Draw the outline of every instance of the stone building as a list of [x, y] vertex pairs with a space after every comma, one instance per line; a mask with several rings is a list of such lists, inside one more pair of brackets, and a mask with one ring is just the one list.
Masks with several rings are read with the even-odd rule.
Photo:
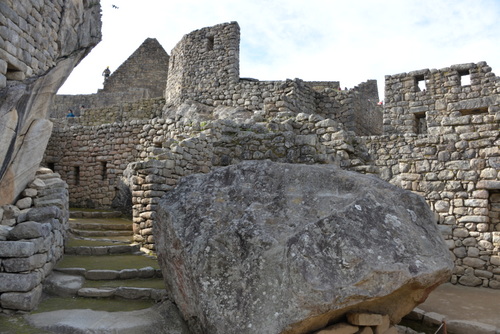
[[58, 118], [65, 117], [70, 109], [78, 116], [81, 116], [87, 108], [94, 108], [107, 107], [121, 104], [124, 102], [133, 102], [143, 99], [163, 97], [164, 88], [167, 80], [169, 57], [167, 53], [155, 38], [147, 38], [130, 57], [111, 74], [108, 79], [104, 81], [103, 88], [98, 90], [96, 94], [76, 95], [57, 95], [51, 109], [51, 118]]
[[422, 195], [436, 213], [436, 219], [456, 264], [452, 282], [472, 286], [500, 288], [500, 153], [499, 112], [500, 81], [485, 62], [457, 65], [438, 70], [423, 70], [386, 76], [385, 106], [379, 106], [375, 80], [370, 80], [350, 90], [341, 90], [338, 82], [306, 82], [299, 79], [280, 81], [261, 81], [239, 77], [239, 28], [235, 21], [195, 31], [185, 36], [172, 50], [164, 99], [148, 99], [105, 108], [91, 108], [68, 125], [64, 119], [59, 120], [45, 155], [45, 163], [61, 175], [69, 184], [70, 200], [73, 206], [102, 207], [117, 206], [132, 209], [135, 238], [145, 249], [154, 250], [153, 227], [158, 199], [177, 184], [179, 178], [194, 173], [206, 173], [214, 168], [247, 160], [267, 159], [284, 162], [319, 164], [331, 163], [353, 171], [373, 174], [394, 184]]

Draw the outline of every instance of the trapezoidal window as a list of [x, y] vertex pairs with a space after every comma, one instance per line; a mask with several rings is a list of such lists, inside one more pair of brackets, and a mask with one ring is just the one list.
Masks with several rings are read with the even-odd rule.
[[417, 92], [422, 91], [426, 91], [426, 82], [424, 76], [425, 75], [417, 75], [419, 76], [415, 76], [415, 88]]
[[425, 112], [421, 112], [423, 113], [416, 113], [414, 114], [416, 123], [414, 124], [416, 125], [415, 132], [417, 134], [427, 134], [427, 129], [426, 116]]
[[471, 85], [470, 77], [470, 73], [469, 70], [462, 70], [458, 72], [458, 73], [460, 77], [460, 82], [461, 86], [467, 86]]
[[206, 51], [212, 51], [214, 47], [214, 36], [208, 36], [206, 42]]

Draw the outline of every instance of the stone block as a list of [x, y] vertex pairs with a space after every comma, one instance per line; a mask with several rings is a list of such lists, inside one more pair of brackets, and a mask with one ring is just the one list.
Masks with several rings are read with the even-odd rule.
[[382, 324], [383, 320], [383, 316], [379, 314], [367, 313], [350, 313], [348, 314], [347, 315], [347, 320], [350, 324], [358, 326], [377, 326]]
[[0, 292], [27, 292], [31, 290], [37, 286], [41, 282], [42, 278], [41, 274], [37, 272], [33, 272], [28, 274], [1, 273], [0, 274]]
[[479, 278], [475, 276], [469, 275], [463, 275], [465, 276], [461, 276], [458, 280], [458, 283], [462, 285], [469, 286], [478, 286], [482, 285], [482, 279]]
[[35, 269], [41, 268], [47, 261], [47, 253], [41, 254], [35, 254], [29, 257], [21, 258], [12, 258], [4, 259], [2, 262], [5, 272], [11, 272], [9, 273], [20, 272], [31, 271]]
[[9, 309], [27, 311], [31, 311], [35, 309], [38, 305], [41, 299], [42, 293], [42, 285], [40, 284], [30, 291], [22, 293], [23, 292], [7, 292], [0, 295], [0, 304], [2, 308]]
[[139, 270], [137, 269], [124, 269], [119, 272], [119, 278], [122, 279], [129, 279], [138, 277], [139, 273]]
[[29, 239], [38, 238], [42, 237], [43, 238], [49, 237], [52, 230], [51, 224], [46, 223], [40, 223], [33, 221], [28, 221], [16, 225], [11, 231], [8, 238], [11, 240]]
[[16, 205], [20, 210], [30, 208], [33, 202], [33, 199], [30, 197], [26, 197], [21, 199], [16, 202]]
[[374, 328], [374, 334], [381, 334], [386, 333], [387, 330], [389, 330], [391, 323], [390, 324], [390, 319], [388, 315], [383, 315], [382, 318], [382, 323]]
[[138, 277], [141, 278], [149, 278], [154, 277], [156, 272], [154, 268], [150, 267], [146, 267], [139, 269], [139, 273]]
[[19, 241], [0, 241], [0, 254], [4, 257], [9, 257], [7, 258], [16, 257], [29, 257], [35, 253], [35, 248], [33, 242]]
[[490, 261], [491, 264], [493, 265], [500, 266], [500, 256], [491, 256]]
[[119, 277], [119, 272], [114, 270], [90, 270], [85, 273], [85, 278], [91, 280], [111, 280], [118, 279]]
[[82, 297], [99, 298], [103, 298], [112, 297], [115, 293], [116, 289], [112, 288], [82, 288], [78, 290], [77, 295]]
[[118, 287], [115, 292], [115, 296], [121, 297], [127, 299], [150, 299], [151, 293], [151, 289], [147, 288], [124, 287]]
[[479, 269], [483, 269], [486, 263], [485, 261], [478, 258], [467, 257], [463, 259], [463, 264], [469, 266], [473, 268]]

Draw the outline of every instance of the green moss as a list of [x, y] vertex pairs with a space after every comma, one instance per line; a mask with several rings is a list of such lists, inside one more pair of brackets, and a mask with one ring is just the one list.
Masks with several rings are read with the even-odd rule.
[[41, 330], [33, 327], [29, 325], [22, 315], [17, 315], [9, 316], [0, 314], [0, 333], [5, 334], [50, 334], [51, 332]]
[[141, 255], [128, 254], [126, 255], [92, 256], [70, 255], [64, 255], [62, 260], [57, 264], [56, 268], [84, 268], [88, 270], [110, 270], [133, 269], [138, 269], [150, 266], [156, 269], [160, 269], [158, 263], [155, 259]]

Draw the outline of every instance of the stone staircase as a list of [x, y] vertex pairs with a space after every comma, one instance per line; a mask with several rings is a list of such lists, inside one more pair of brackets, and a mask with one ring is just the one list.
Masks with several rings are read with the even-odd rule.
[[70, 237], [65, 248], [65, 255], [55, 268], [53, 273], [46, 281], [44, 285], [45, 292], [49, 295], [64, 297], [91, 298], [116, 298], [132, 300], [148, 300], [154, 303], [167, 297], [160, 271], [155, 258], [140, 252], [140, 245], [132, 243], [133, 234], [131, 221], [121, 218], [120, 212], [80, 211], [72, 211], [70, 215], [69, 230]]
[[72, 211], [70, 217], [70, 236], [65, 248], [65, 254], [52, 273], [43, 283], [44, 297], [37, 310], [29, 314], [9, 317], [0, 317], [0, 334], [41, 333], [93, 333], [97, 334], [120, 333], [144, 333], [191, 334], [175, 305], [167, 299], [165, 287], [158, 264], [155, 258], [140, 251], [139, 246], [133, 243], [132, 222], [118, 217], [118, 213]]

